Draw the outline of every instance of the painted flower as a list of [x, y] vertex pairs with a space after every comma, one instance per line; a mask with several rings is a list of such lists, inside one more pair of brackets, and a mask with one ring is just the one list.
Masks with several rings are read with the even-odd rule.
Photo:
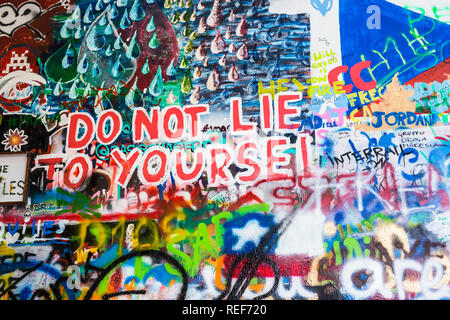
[[11, 152], [20, 152], [22, 146], [28, 144], [27, 140], [28, 136], [24, 134], [24, 131], [17, 128], [13, 130], [9, 129], [8, 133], [4, 133], [5, 140], [1, 141], [3, 142], [1, 143], [5, 145], [5, 151], [11, 150]]

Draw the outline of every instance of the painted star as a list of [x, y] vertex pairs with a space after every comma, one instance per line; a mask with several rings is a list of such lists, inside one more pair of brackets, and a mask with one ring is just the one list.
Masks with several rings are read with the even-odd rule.
[[262, 236], [268, 231], [269, 227], [261, 227], [258, 221], [252, 220], [247, 222], [243, 228], [239, 228], [233, 229], [233, 234], [239, 238], [238, 242], [233, 245], [233, 250], [241, 250], [244, 245], [248, 242], [253, 242], [257, 246]]

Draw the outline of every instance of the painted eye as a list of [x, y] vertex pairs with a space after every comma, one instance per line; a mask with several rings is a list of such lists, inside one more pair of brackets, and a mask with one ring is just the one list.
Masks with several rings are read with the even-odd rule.
[[0, 5], [0, 25], [5, 25], [14, 23], [14, 22], [16, 19], [16, 13], [14, 9], [11, 6], [7, 5]]
[[31, 10], [30, 9], [26, 9], [23, 13], [23, 15], [27, 15], [31, 13]]

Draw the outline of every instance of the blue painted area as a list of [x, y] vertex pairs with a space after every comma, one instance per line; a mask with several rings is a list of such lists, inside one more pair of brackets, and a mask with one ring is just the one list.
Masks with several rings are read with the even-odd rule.
[[[0, 275], [14, 272], [16, 270], [20, 270], [25, 272], [35, 267], [40, 261], [29, 260], [31, 261], [15, 263], [5, 263], [0, 266]], [[49, 265], [44, 263], [40, 267], [32, 272], [41, 272], [46, 274], [52, 277], [55, 281], [63, 275], [58, 270], [53, 267]], [[68, 295], [69, 300], [75, 300], [75, 296], [73, 291], [68, 288], [66, 282], [62, 281], [61, 284], [64, 287], [65, 291]], [[26, 296], [29, 294], [27, 289], [20, 293], [20, 295]]]
[[18, 226], [18, 222], [17, 220], [14, 226], [14, 229], [11, 229], [11, 224], [12, 223], [8, 222], [8, 232], [12, 235], [13, 235], [17, 232], [18, 228], [19, 224]]
[[154, 278], [158, 281], [163, 285], [167, 287], [169, 287], [170, 281], [171, 281], [180, 277], [169, 273], [164, 265], [159, 265], [158, 266], [154, 266], [151, 270], [146, 273], [143, 279], [143, 283], [147, 283], [146, 282], [150, 277]]
[[344, 222], [345, 213], [342, 211], [337, 212], [334, 216], [334, 221], [336, 225], [338, 224], [342, 224], [343, 220]]
[[[384, 206], [376, 196], [371, 193], [366, 193], [368, 194], [364, 195], [362, 199], [363, 203], [363, 209], [361, 213], [361, 214], [364, 219], [368, 219], [375, 213], [382, 212], [386, 212], [386, 208]], [[356, 209], [358, 206], [358, 201], [356, 198], [353, 204]]]
[[50, 230], [53, 226], [55, 222], [50, 220], [47, 221], [45, 221], [43, 225], [43, 232], [42, 234], [43, 236], [52, 234], [54, 232]]
[[[89, 263], [92, 265], [98, 268], [105, 268], [112, 262], [119, 257], [119, 248], [118, 244], [114, 244], [114, 245], [102, 254], [101, 256], [94, 260]], [[124, 250], [124, 254], [126, 254], [125, 249]], [[133, 265], [134, 267], [134, 262]]]
[[327, 137], [324, 139], [324, 143], [322, 145], [323, 148], [325, 153], [332, 154], [335, 142], [331, 138]]
[[38, 262], [32, 261], [26, 261], [28, 262], [12, 263], [5, 263], [0, 265], [0, 275], [5, 274], [11, 273], [17, 269], [23, 270], [24, 269], [30, 269], [34, 267], [35, 267]]
[[438, 169], [441, 175], [445, 175], [445, 173], [450, 172], [450, 164], [447, 165], [447, 168], [445, 168], [445, 161], [442, 160], [444, 159], [448, 159], [450, 155], [450, 144], [448, 144], [436, 148], [431, 151], [428, 158], [429, 162], [435, 165]]
[[[412, 148], [405, 148], [403, 153], [401, 153], [398, 159], [398, 161], [399, 165], [402, 161], [402, 160], [405, 155], [413, 155], [413, 157], [409, 157], [408, 162], [412, 164], [417, 162], [419, 158], [419, 153], [416, 149]], [[423, 178], [425, 175], [425, 171], [422, 172], [414, 175], [411, 175], [403, 171], [402, 170], [402, 175], [406, 180], [410, 181], [414, 181]]]
[[394, 133], [383, 133], [379, 140], [379, 146], [386, 148], [386, 149], [391, 147], [396, 147], [398, 146], [393, 143], [392, 139], [396, 138], [395, 137]]
[[[243, 229], [248, 222], [254, 220], [258, 222], [260, 227], [269, 229], [275, 225], [273, 220], [273, 216], [264, 215], [259, 213], [251, 213], [244, 216], [234, 219], [223, 224], [225, 230], [224, 237], [224, 250], [226, 254], [238, 254], [247, 253], [255, 250], [261, 239], [255, 242], [251, 241], [247, 241], [243, 246], [241, 250], [233, 250], [233, 246], [239, 241], [239, 237], [233, 233], [233, 229]], [[268, 253], [273, 254], [277, 245], [273, 245]], [[277, 237], [276, 233], [273, 238]]]
[[[450, 56], [450, 43], [447, 36], [450, 32], [450, 25], [382, 0], [341, 0], [339, 4], [339, 13], [341, 44], [342, 63], [350, 68], [355, 64], [363, 60], [372, 61], [370, 68], [375, 79], [378, 87], [388, 84], [397, 72], [399, 80], [402, 84], [435, 66]], [[376, 5], [380, 7], [381, 19], [381, 29], [368, 29], [366, 23], [371, 14], [366, 14], [366, 8], [371, 5]], [[373, 80], [367, 69], [361, 72], [361, 76], [364, 81], [369, 82]], [[353, 84], [348, 70], [344, 75], [345, 84]], [[349, 108], [349, 112], [361, 106], [356, 103], [355, 107]], [[354, 85], [352, 93], [360, 90]], [[417, 32], [416, 39], [411, 32]]]
[[19, 294], [21, 300], [28, 300], [30, 299], [32, 294], [32, 290], [30, 286], [28, 285], [27, 285], [23, 287]]

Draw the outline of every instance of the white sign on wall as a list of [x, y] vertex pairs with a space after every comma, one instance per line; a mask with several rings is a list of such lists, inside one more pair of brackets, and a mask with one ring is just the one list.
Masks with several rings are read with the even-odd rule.
[[26, 198], [27, 176], [29, 161], [28, 153], [0, 153], [0, 204], [5, 204], [24, 203]]

